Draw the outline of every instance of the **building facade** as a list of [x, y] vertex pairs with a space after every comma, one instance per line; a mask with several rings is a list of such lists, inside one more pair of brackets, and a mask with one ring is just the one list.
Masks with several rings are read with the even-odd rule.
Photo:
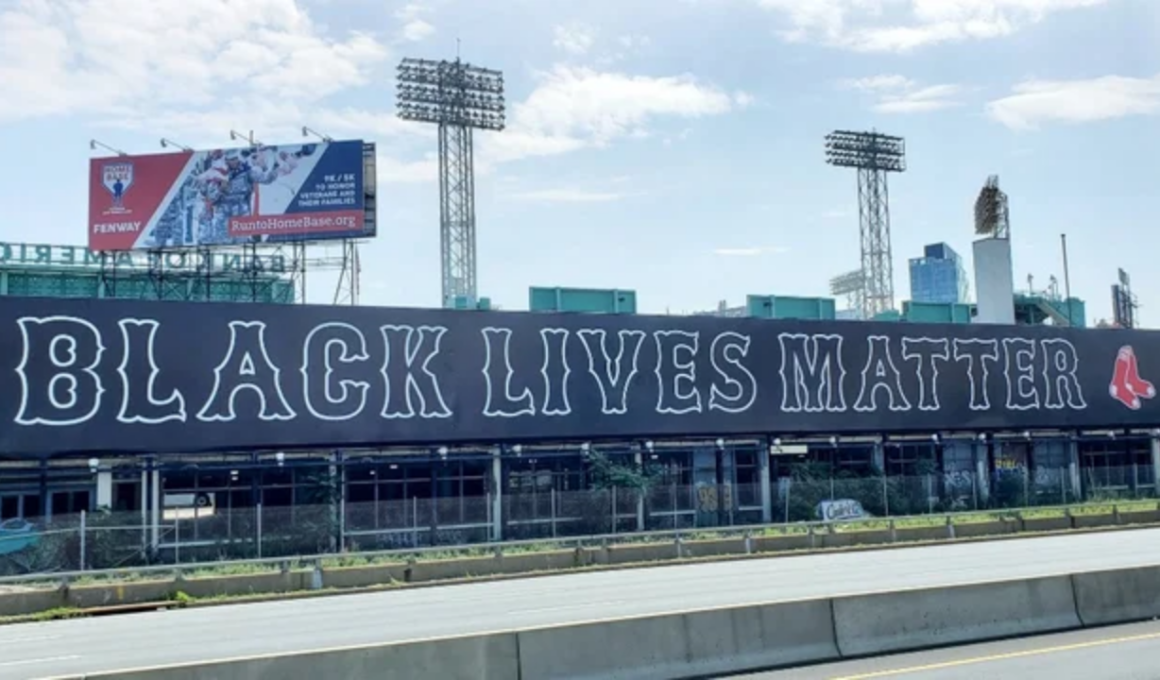
[[[14, 329], [30, 316], [85, 321], [110, 356], [96, 369], [110, 396], [73, 394], [94, 403], [84, 427], [40, 427], [15, 405], [31, 403], [42, 422], [66, 407], [50, 399], [22, 400], [13, 380], [0, 387], [0, 571], [33, 568], [4, 555], [2, 525], [24, 522], [42, 532], [67, 535], [86, 512], [91, 566], [306, 553], [818, 520], [828, 502], [855, 501], [870, 515], [889, 516], [1159, 495], [1160, 418], [1152, 416], [1147, 370], [1121, 346], [1149, 344], [1144, 331], [1083, 331], [1065, 343], [1018, 327], [981, 329], [931, 324], [430, 310], [378, 310], [260, 305], [222, 310], [204, 305], [13, 300], [0, 302], [0, 373], [17, 370], [21, 355], [48, 357], [61, 333], [74, 332], [73, 354], [90, 358], [77, 326], [61, 326], [43, 347]], [[155, 321], [156, 353], [132, 361], [128, 330]], [[30, 376], [49, 382], [53, 369], [43, 360]], [[1108, 374], [1117, 375], [1120, 402], [1108, 397]], [[72, 560], [66, 549], [42, 559]]]
[[919, 303], [950, 304], [960, 304], [968, 302], [970, 290], [970, 283], [961, 257], [946, 243], [926, 245], [923, 257], [913, 258], [909, 261], [911, 301]]

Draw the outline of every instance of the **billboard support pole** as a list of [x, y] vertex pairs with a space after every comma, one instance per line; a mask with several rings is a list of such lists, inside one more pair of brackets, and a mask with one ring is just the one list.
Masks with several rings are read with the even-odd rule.
[[352, 239], [342, 241], [341, 269], [336, 288], [333, 304], [338, 305], [348, 304], [356, 307], [359, 303], [360, 272], [358, 246], [358, 242]]

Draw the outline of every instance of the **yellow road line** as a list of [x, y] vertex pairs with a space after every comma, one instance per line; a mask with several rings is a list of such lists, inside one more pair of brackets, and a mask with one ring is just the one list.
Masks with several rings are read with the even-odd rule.
[[867, 680], [873, 678], [882, 678], [991, 662], [1071, 651], [1089, 648], [1160, 638], [1160, 633], [1144, 634], [1050, 647], [1001, 654], [989, 655], [958, 660], [897, 669], [834, 678], [831, 680]]

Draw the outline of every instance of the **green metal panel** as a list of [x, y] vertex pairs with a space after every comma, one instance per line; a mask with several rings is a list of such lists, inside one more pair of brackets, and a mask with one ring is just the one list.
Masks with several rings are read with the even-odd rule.
[[833, 320], [836, 316], [836, 306], [834, 298], [815, 298], [784, 296], [768, 296], [748, 295], [747, 300], [747, 307], [749, 315], [756, 318], [777, 319]]
[[532, 287], [529, 290], [529, 310], [536, 311], [594, 313], [612, 313], [635, 314], [637, 310], [636, 292], [630, 290], [608, 289], [551, 288]]
[[13, 268], [6, 270], [7, 288], [2, 294], [15, 297], [106, 298], [181, 301], [216, 301], [291, 304], [295, 302], [295, 288], [292, 282], [281, 279], [259, 281], [258, 300], [254, 300], [254, 288], [251, 282], [223, 276], [212, 278], [208, 297], [204, 291], [204, 278], [193, 275], [184, 276], [168, 275], [164, 285], [158, 286], [145, 274], [119, 273], [113, 285], [103, 291], [99, 273], [89, 270], [45, 269]]
[[920, 323], [967, 324], [971, 323], [973, 305], [963, 304], [924, 303], [909, 301], [903, 301], [902, 306], [902, 313], [901, 318], [909, 322]]
[[903, 320], [902, 314], [896, 310], [887, 310], [877, 315], [872, 319], [873, 321], [894, 322], [898, 322]]

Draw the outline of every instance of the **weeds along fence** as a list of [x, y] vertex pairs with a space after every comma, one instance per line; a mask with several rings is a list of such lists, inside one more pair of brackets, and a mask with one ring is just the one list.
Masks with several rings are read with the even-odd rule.
[[182, 564], [308, 555], [475, 545], [498, 541], [531, 541], [607, 535], [628, 537], [642, 532], [711, 530], [716, 528], [853, 519], [860, 517], [903, 517], [1075, 504], [1083, 501], [1144, 500], [1158, 497], [1150, 467], [1089, 470], [1077, 481], [1069, 468], [1025, 470], [990, 476], [984, 481], [970, 471], [909, 476], [785, 478], [762, 484], [654, 484], [645, 489], [625, 488], [567, 491], [550, 488], [498, 495], [398, 498], [352, 504], [338, 497], [332, 503], [288, 506], [169, 508], [143, 522], [141, 512], [96, 512], [54, 516], [50, 519], [0, 523], [0, 576], [110, 569], [149, 565]]

